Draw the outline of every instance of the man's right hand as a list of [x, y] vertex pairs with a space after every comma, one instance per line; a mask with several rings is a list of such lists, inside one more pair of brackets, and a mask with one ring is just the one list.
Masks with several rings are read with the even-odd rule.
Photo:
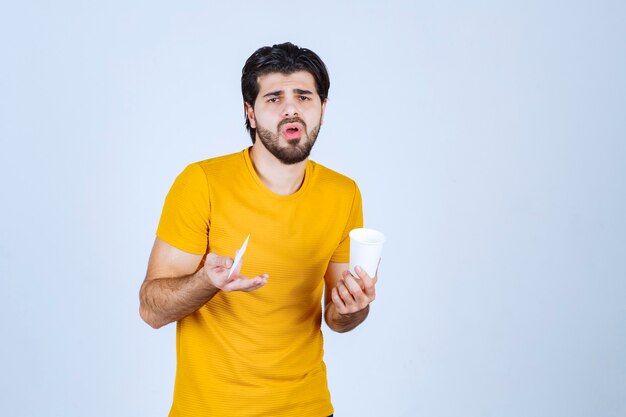
[[219, 291], [253, 291], [265, 285], [268, 280], [268, 274], [263, 274], [253, 278], [248, 278], [239, 274], [241, 267], [241, 263], [229, 278], [229, 273], [233, 260], [228, 257], [223, 257], [210, 252], [205, 259], [204, 265], [200, 267], [203, 256], [185, 252], [156, 237], [150, 257], [147, 274], [140, 291], [140, 316], [153, 327], [157, 328], [180, 319], [194, 312], [205, 304]]
[[241, 267], [242, 263], [240, 262], [229, 278], [229, 274], [233, 262], [232, 258], [220, 256], [214, 253], [209, 253], [206, 258], [203, 268], [204, 275], [212, 286], [226, 292], [237, 291], [243, 291], [247, 292], [255, 290], [264, 286], [268, 281], [269, 276], [265, 273], [253, 278], [248, 278], [240, 274]]

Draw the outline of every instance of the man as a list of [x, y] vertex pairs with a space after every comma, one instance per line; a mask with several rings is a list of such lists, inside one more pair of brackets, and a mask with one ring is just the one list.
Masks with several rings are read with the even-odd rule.
[[[325, 286], [323, 319], [336, 332], [350, 331], [364, 320], [375, 297], [375, 277], [370, 277], [359, 267], [355, 278], [348, 272], [349, 252], [349, 230], [363, 226], [360, 192], [353, 181], [308, 159], [322, 124], [330, 82], [325, 65], [313, 51], [286, 43], [258, 49], [247, 61], [241, 74], [246, 124], [254, 145], [238, 153], [191, 164], [177, 177], [166, 199], [144, 282], [140, 291], [140, 317], [155, 328], [177, 321], [177, 369], [173, 404], [169, 416], [271, 416], [326, 417], [333, 413], [323, 359], [323, 341], [320, 328], [322, 314], [321, 297]], [[228, 255], [234, 254], [249, 233], [250, 240], [243, 260], [229, 276], [233, 261]]]

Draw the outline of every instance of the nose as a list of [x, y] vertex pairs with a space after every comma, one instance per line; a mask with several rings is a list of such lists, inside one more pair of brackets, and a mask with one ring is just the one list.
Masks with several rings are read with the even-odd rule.
[[284, 117], [292, 117], [299, 116], [299, 111], [293, 100], [285, 100], [285, 105], [282, 112]]

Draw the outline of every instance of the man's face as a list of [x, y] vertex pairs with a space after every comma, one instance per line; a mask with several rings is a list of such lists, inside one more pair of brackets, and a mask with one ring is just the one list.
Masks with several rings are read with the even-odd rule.
[[308, 157], [317, 137], [322, 121], [326, 102], [322, 103], [316, 89], [314, 77], [304, 70], [287, 75], [279, 73], [270, 73], [258, 78], [259, 92], [253, 109], [246, 103], [246, 110], [251, 127], [256, 129], [257, 140], [278, 159], [285, 164], [293, 164], [303, 161]]

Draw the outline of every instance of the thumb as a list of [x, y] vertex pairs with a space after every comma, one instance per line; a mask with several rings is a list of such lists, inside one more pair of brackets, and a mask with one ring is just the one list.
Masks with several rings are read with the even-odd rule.
[[228, 268], [232, 267], [232, 259], [224, 256], [220, 256], [212, 252], [207, 255], [205, 262], [205, 265], [211, 268], [219, 267]]

